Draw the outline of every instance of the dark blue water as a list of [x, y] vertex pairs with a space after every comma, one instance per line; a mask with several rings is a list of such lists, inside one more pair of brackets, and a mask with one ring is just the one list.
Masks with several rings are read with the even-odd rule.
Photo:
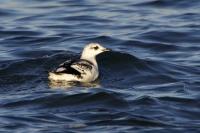
[[[15, 132], [24, 133], [31, 132], [35, 133], [66, 132], [114, 132], [153, 132], [178, 132], [185, 133], [193, 132], [197, 133], [200, 132], [200, 0], [115, 0], [111, 1], [101, 0], [0, 0], [0, 132]], [[113, 52], [100, 55], [97, 60], [98, 60], [101, 73], [99, 80], [93, 85], [78, 85], [68, 88], [62, 85], [56, 86], [52, 86], [47, 79], [48, 72], [67, 59], [79, 57], [82, 49], [86, 44], [92, 42], [96, 42], [100, 43], [106, 47], [113, 49]]]

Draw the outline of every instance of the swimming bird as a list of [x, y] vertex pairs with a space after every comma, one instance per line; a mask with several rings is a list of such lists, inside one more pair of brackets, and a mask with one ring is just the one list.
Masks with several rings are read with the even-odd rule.
[[68, 60], [61, 64], [59, 66], [55, 71], [49, 72], [49, 77], [48, 75], [49, 80], [56, 81], [61, 81], [74, 82], [72, 81], [79, 82], [83, 82], [83, 83], [95, 81], [98, 77], [99, 76], [99, 72], [98, 65], [96, 60], [96, 56], [106, 51], [108, 51], [110, 50], [106, 48], [97, 43], [91, 43], [87, 45], [86, 45], [83, 50], [80, 59], [76, 60]]

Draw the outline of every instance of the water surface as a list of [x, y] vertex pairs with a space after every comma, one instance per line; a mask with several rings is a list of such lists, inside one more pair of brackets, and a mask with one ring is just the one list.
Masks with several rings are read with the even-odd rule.
[[[1, 0], [0, 5], [0, 118], [0, 132], [48, 132], [122, 132], [178, 132], [200, 132], [200, 59], [200, 1], [196, 0], [118, 0], [110, 2], [103, 0], [28, 0]], [[106, 47], [113, 49], [113, 52], [102, 54], [97, 58], [101, 73], [99, 80], [94, 85], [79, 85], [68, 88], [61, 86], [51, 86], [47, 78], [48, 72], [67, 59], [79, 57], [82, 49], [89, 42], [96, 42], [100, 43]]]

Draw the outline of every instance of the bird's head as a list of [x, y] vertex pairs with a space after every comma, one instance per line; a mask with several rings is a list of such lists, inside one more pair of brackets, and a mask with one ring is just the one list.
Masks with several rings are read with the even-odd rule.
[[110, 50], [104, 47], [97, 43], [91, 43], [87, 45], [86, 45], [83, 50], [81, 57], [82, 59], [85, 58], [85, 59], [90, 58], [94, 58], [99, 54], [107, 51], [111, 51]]

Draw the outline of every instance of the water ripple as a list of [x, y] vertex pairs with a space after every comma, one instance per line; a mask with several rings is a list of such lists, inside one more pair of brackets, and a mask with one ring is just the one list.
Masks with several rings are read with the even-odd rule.
[[[200, 49], [199, 28], [200, 13], [199, 12], [200, 2], [196, 0], [129, 0], [103, 1], [86, 0], [82, 1], [64, 0], [30, 0], [28, 4], [25, 0], [15, 1], [8, 0], [6, 1], [0, 1], [0, 87], [0, 132], [103, 132], [186, 132], [199, 132], [200, 114], [199, 106], [200, 68], [199, 54]], [[48, 71], [52, 70], [59, 64], [66, 60], [79, 58], [82, 49], [88, 42], [96, 42], [100, 43], [106, 47], [111, 48], [113, 52], [107, 52], [97, 57], [100, 73], [99, 79], [93, 83], [89, 84], [74, 84], [74, 86], [68, 87], [61, 85], [53, 86], [47, 79]]]

